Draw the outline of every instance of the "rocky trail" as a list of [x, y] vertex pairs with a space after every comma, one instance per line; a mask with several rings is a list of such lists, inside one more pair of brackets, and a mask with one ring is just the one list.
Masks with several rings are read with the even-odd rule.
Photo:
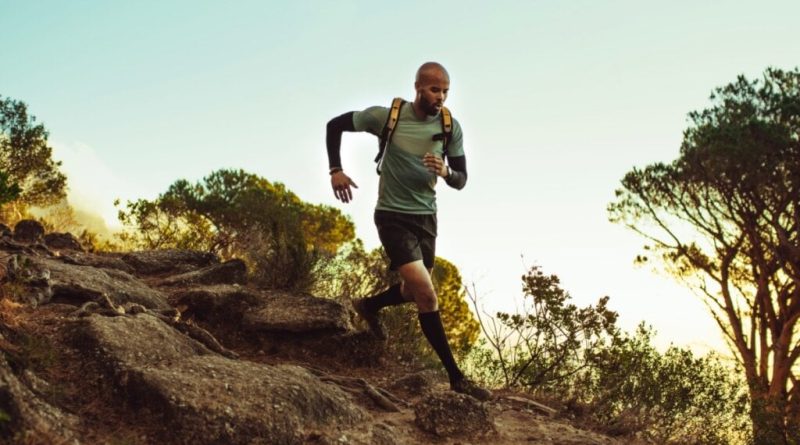
[[259, 289], [247, 285], [245, 264], [238, 260], [223, 262], [209, 253], [174, 250], [110, 253], [86, 253], [70, 234], [45, 234], [37, 222], [23, 221], [14, 228], [0, 227], [0, 273], [4, 298], [0, 305], [0, 444], [361, 444], [365, 445], [436, 444], [621, 444], [626, 442], [574, 427], [555, 411], [520, 394], [499, 391], [488, 403], [449, 391], [443, 373], [409, 368], [383, 357], [384, 345], [361, 326], [346, 298], [324, 298]]

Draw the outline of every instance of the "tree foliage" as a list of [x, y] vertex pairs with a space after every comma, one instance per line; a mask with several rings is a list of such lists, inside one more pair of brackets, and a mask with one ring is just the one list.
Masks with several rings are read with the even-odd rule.
[[729, 85], [716, 89], [711, 98], [712, 106], [702, 111], [689, 113], [691, 126], [685, 131], [679, 157], [670, 164], [656, 163], [641, 169], [635, 168], [624, 177], [615, 202], [609, 206], [611, 220], [624, 224], [644, 236], [649, 242], [648, 248], [660, 258], [668, 270], [699, 290], [744, 370], [750, 394], [755, 443], [800, 444], [800, 402], [798, 322], [800, 318], [800, 81], [800, 71], [767, 69], [762, 78], [751, 81], [742, 76]]
[[[36, 122], [36, 118], [28, 114], [27, 105], [22, 102], [0, 96], [0, 170], [7, 174], [6, 181], [20, 188], [13, 205], [22, 206], [22, 209], [11, 209], [12, 213], [22, 213], [25, 206], [45, 206], [56, 203], [65, 196], [66, 177], [59, 169], [61, 163], [52, 160], [52, 149], [48, 144], [48, 133], [43, 124]], [[4, 214], [4, 219], [8, 220], [10, 216]], [[5, 214], [10, 210], [5, 208]]]
[[224, 258], [240, 257], [250, 265], [255, 282], [267, 287], [301, 290], [312, 288], [316, 270], [336, 254], [339, 247], [354, 238], [353, 223], [337, 209], [326, 206], [305, 203], [283, 185], [240, 170], [222, 170], [215, 171], [198, 183], [192, 184], [185, 180], [178, 180], [156, 199], [151, 201], [143, 199], [127, 203], [126, 210], [119, 211], [119, 218], [129, 230], [123, 237], [124, 241], [138, 247], [150, 249], [169, 248], [197, 249], [213, 252]]
[[17, 184], [9, 182], [9, 177], [7, 173], [0, 171], [0, 206], [6, 204], [15, 200], [19, 197], [21, 190]]

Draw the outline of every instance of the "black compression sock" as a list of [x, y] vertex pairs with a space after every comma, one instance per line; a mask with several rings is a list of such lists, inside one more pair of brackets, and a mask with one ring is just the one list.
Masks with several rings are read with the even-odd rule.
[[441, 319], [439, 311], [433, 311], [435, 312], [419, 313], [418, 316], [422, 330], [431, 345], [439, 357], [447, 372], [451, 383], [465, 378], [457, 365], [450, 349]]
[[403, 297], [401, 291], [401, 286], [399, 283], [389, 287], [386, 291], [366, 299], [365, 303], [369, 309], [376, 312], [384, 307], [402, 304], [407, 302]]

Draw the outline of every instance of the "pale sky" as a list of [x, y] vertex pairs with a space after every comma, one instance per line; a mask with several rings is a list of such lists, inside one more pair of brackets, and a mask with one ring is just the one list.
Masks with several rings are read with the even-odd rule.
[[429, 59], [444, 63], [452, 76], [448, 105], [464, 129], [469, 175], [468, 187], [458, 192], [439, 184], [439, 255], [456, 263], [468, 283], [475, 282], [487, 310], [512, 311], [522, 301], [520, 276], [534, 263], [559, 276], [577, 305], [584, 306], [607, 294], [623, 328], [632, 330], [642, 319], [656, 328], [658, 344], [724, 349], [719, 332], [700, 299], [670, 279], [632, 265], [644, 241], [628, 229], [608, 223], [606, 208], [624, 174], [633, 167], [677, 158], [687, 113], [708, 106], [710, 92], [743, 74], [754, 78], [770, 66], [788, 69], [798, 66], [800, 3], [796, 1], [519, 1], [368, 1], [227, 1], [0, 1], [0, 95], [22, 100], [49, 130], [51, 143], [69, 178], [70, 201], [115, 223], [114, 199], [154, 198], [178, 178], [196, 181], [220, 168], [240, 168], [285, 184], [305, 201], [336, 206], [354, 219], [358, 235], [370, 249], [379, 245], [372, 221], [377, 182], [372, 161], [377, 146], [372, 135], [346, 134], [343, 141], [343, 166], [360, 187], [352, 204], [340, 204], [330, 190], [324, 144], [325, 122], [340, 113], [388, 103], [397, 95], [413, 101], [414, 71]]

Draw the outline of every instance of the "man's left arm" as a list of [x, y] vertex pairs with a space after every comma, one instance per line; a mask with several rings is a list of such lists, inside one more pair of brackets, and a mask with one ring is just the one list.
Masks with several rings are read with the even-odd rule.
[[448, 155], [447, 162], [449, 167], [448, 172], [444, 177], [446, 184], [451, 187], [460, 190], [466, 185], [467, 177], [466, 159], [465, 155], [449, 157]]
[[443, 176], [447, 185], [460, 191], [465, 185], [467, 180], [467, 170], [463, 139], [463, 132], [460, 124], [457, 119], [453, 119], [452, 139], [449, 144], [448, 151], [447, 162], [449, 166], [445, 175]]
[[428, 153], [424, 156], [423, 161], [429, 171], [443, 178], [449, 186], [460, 190], [465, 186], [467, 178], [466, 163], [465, 155], [447, 157], [447, 163], [441, 158], [430, 153]]

